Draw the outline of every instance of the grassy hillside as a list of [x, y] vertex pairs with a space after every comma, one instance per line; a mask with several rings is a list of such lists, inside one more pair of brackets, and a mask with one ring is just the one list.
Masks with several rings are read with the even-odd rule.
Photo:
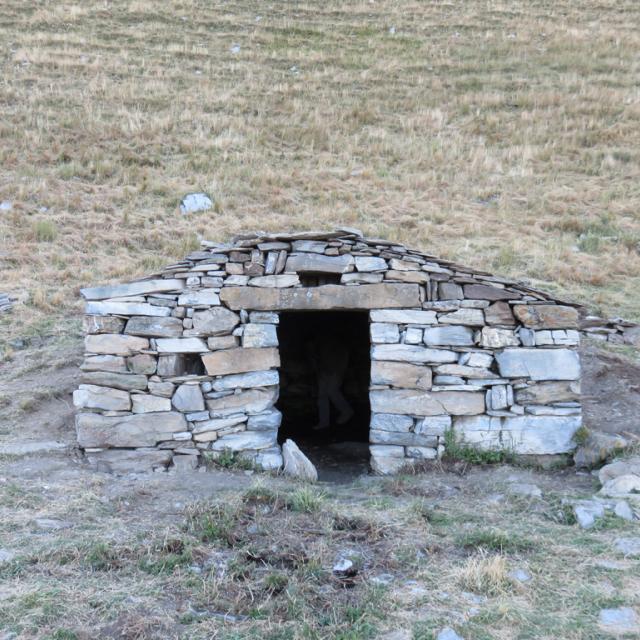
[[[12, 201], [12, 209], [0, 211], [2, 286], [25, 302], [2, 320], [4, 337], [61, 329], [63, 316], [80, 312], [79, 286], [142, 275], [186, 253], [201, 237], [221, 239], [245, 229], [306, 228], [347, 224], [502, 274], [526, 277], [537, 285], [590, 304], [595, 310], [640, 319], [640, 86], [640, 5], [634, 0], [537, 0], [429, 2], [171, 2], [28, 2], [4, 0], [0, 12], [0, 201]], [[176, 209], [181, 195], [201, 188], [216, 197], [215, 211], [183, 217]]]

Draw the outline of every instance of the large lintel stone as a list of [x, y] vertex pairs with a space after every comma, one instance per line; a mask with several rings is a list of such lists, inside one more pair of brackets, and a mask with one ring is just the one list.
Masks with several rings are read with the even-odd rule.
[[315, 287], [298, 287], [285, 289], [232, 287], [226, 287], [221, 290], [220, 297], [223, 303], [235, 310], [247, 309], [269, 311], [303, 310], [366, 309], [415, 307], [420, 305], [419, 285], [398, 283], [381, 283], [348, 287], [337, 285], [327, 285]]
[[180, 279], [152, 279], [122, 284], [94, 287], [81, 289], [80, 292], [86, 300], [102, 300], [110, 298], [123, 297], [162, 292], [181, 291], [184, 287], [184, 281]]
[[577, 352], [569, 349], [509, 348], [496, 355], [500, 376], [508, 378], [529, 378], [533, 380], [577, 380], [580, 376], [580, 364]]

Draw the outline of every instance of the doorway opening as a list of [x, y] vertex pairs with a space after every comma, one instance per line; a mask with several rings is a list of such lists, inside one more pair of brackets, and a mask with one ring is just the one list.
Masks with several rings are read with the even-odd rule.
[[351, 477], [367, 470], [370, 414], [369, 394], [370, 372], [370, 353], [368, 312], [346, 312], [321, 311], [317, 312], [280, 312], [278, 335], [281, 362], [280, 373], [280, 395], [277, 405], [283, 416], [279, 434], [280, 442], [292, 438], [317, 467], [321, 479], [339, 480], [342, 475]]

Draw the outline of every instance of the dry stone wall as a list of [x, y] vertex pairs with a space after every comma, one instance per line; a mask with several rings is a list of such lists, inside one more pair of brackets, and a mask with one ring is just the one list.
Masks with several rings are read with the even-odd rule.
[[277, 437], [282, 415], [276, 407], [279, 389], [278, 311], [368, 310], [371, 348], [370, 429], [371, 466], [379, 474], [393, 473], [420, 460], [438, 458], [444, 451], [445, 435], [450, 429], [460, 442], [484, 449], [505, 449], [524, 454], [568, 453], [574, 446], [573, 435], [581, 425], [577, 310], [529, 287], [465, 268], [381, 239], [366, 239], [357, 230], [345, 229], [327, 233], [257, 234], [237, 238], [230, 244], [210, 243], [155, 276], [131, 283], [84, 289], [86, 340], [81, 385], [74, 395], [78, 441], [95, 467], [113, 471], [196, 468], [203, 453], [215, 457], [231, 451], [264, 469], [279, 469], [283, 461]]

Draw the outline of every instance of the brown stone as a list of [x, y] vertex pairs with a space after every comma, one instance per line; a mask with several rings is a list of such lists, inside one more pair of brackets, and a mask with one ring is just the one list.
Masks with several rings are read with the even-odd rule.
[[85, 351], [90, 353], [99, 354], [122, 355], [131, 355], [142, 350], [149, 348], [149, 341], [145, 338], [116, 334], [97, 334], [95, 335], [87, 335], [85, 338]]
[[256, 371], [261, 371], [280, 366], [280, 360], [279, 353], [277, 348], [235, 348], [209, 353], [202, 356], [202, 360], [209, 375], [223, 375], [237, 373]]
[[127, 367], [125, 358], [121, 356], [103, 355], [87, 356], [80, 367], [80, 369], [85, 372], [104, 372], [127, 373]]
[[558, 305], [543, 305], [515, 305], [513, 310], [516, 317], [525, 327], [536, 329], [555, 329], [578, 328], [578, 311], [573, 307]]
[[464, 297], [468, 299], [495, 300], [512, 300], [521, 298], [521, 294], [504, 289], [488, 285], [476, 284], [464, 284]]
[[277, 386], [264, 389], [252, 389], [243, 391], [219, 398], [211, 399], [207, 399], [206, 403], [208, 409], [213, 417], [222, 417], [245, 412], [253, 414], [261, 412], [269, 408], [276, 402], [278, 395]]
[[494, 303], [485, 309], [485, 319], [487, 324], [492, 325], [503, 325], [512, 326], [515, 324], [515, 320], [509, 304], [505, 302], [499, 301]]
[[125, 320], [121, 318], [113, 316], [103, 316], [85, 315], [83, 318], [83, 328], [85, 333], [92, 334], [99, 334], [110, 333], [114, 334], [121, 333], [125, 324]]
[[394, 387], [427, 390], [431, 388], [432, 384], [432, 371], [430, 367], [421, 366], [409, 363], [397, 362], [372, 361], [371, 366], [371, 384], [376, 385], [389, 385]]
[[137, 374], [153, 375], [156, 371], [157, 365], [157, 358], [150, 354], [138, 354], [128, 359], [128, 366], [130, 371]]
[[145, 390], [147, 387], [147, 377], [144, 375], [99, 371], [83, 373], [80, 380], [81, 384], [87, 384], [113, 388], [127, 391], [136, 390]]
[[516, 391], [515, 396], [517, 404], [526, 405], [532, 404], [537, 405], [544, 405], [556, 402], [567, 402], [578, 401], [580, 398], [580, 383], [575, 381], [562, 381], [560, 382], [542, 382]]
[[236, 287], [222, 288], [220, 295], [222, 302], [232, 309], [273, 310], [320, 310], [343, 309], [372, 309], [421, 307], [419, 285], [400, 283], [382, 283], [349, 287], [338, 285], [328, 285], [307, 288], [263, 289]]

